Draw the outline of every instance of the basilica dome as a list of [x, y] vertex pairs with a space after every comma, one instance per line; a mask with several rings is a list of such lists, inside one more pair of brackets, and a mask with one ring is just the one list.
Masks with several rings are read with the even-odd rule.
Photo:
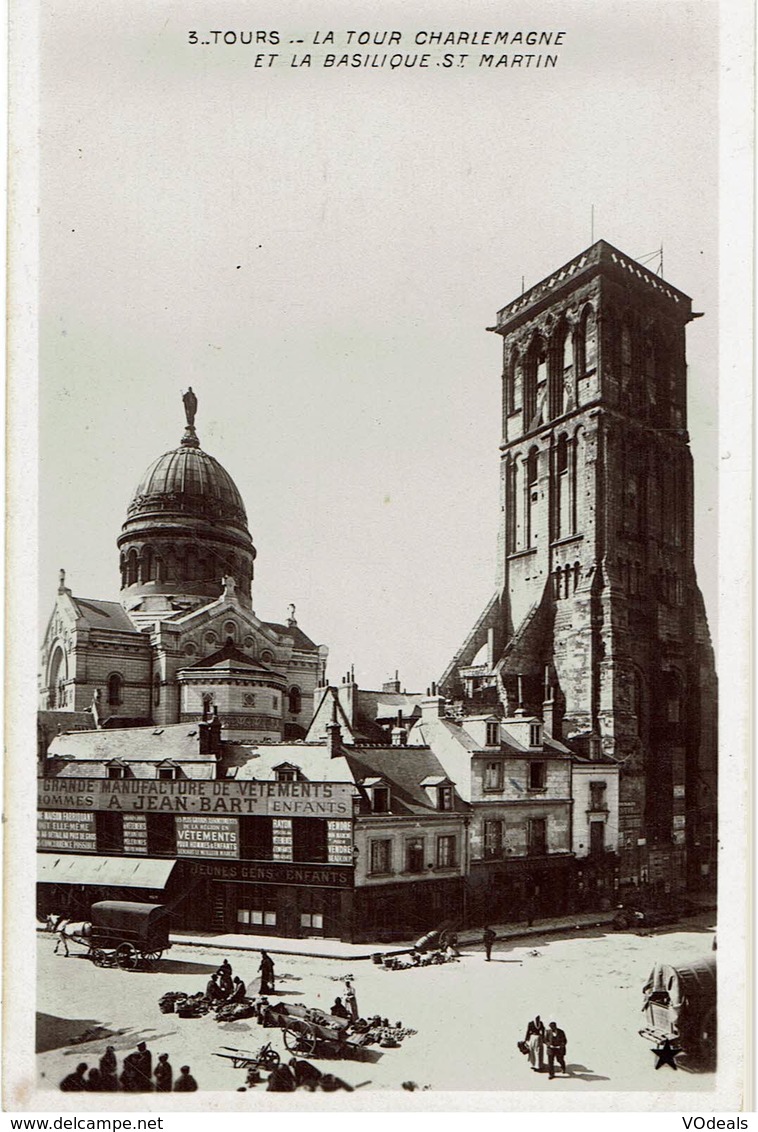
[[224, 577], [233, 577], [240, 599], [249, 603], [255, 553], [242, 498], [231, 476], [215, 458], [202, 450], [193, 424], [197, 401], [189, 412], [186, 397], [187, 427], [179, 446], [157, 457], [143, 474], [131, 500], [119, 539], [122, 603], [137, 619], [175, 610], [179, 612], [217, 598], [222, 593]]
[[247, 526], [247, 520], [244, 505], [240, 494], [230, 475], [216, 459], [198, 447], [181, 446], [158, 457], [148, 468], [140, 480], [128, 509], [128, 518], [168, 510], [181, 510], [193, 515], [203, 516], [207, 514]]

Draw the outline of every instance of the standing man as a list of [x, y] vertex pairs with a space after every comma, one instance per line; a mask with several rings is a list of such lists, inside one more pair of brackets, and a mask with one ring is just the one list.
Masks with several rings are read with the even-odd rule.
[[554, 1079], [554, 1065], [557, 1060], [562, 1072], [566, 1074], [565, 1056], [567, 1041], [565, 1033], [562, 1029], [558, 1028], [555, 1021], [551, 1021], [545, 1035], [545, 1044], [547, 1049], [549, 1078]]
[[492, 946], [496, 939], [496, 934], [489, 926], [485, 926], [483, 934], [483, 942], [486, 954], [486, 961], [491, 961]]
[[190, 1072], [190, 1066], [185, 1065], [180, 1068], [180, 1075], [174, 1085], [173, 1092], [190, 1092], [197, 1091], [198, 1086], [196, 1081]]
[[261, 950], [261, 962], [259, 968], [261, 976], [259, 993], [262, 995], [275, 993], [274, 978], [274, 963], [268, 954], [265, 950]]

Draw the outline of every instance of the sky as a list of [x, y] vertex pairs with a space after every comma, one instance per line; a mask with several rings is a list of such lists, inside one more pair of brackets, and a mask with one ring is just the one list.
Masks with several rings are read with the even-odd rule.
[[[501, 339], [486, 332], [499, 308], [601, 237], [636, 258], [663, 246], [663, 274], [706, 314], [688, 326], [689, 419], [696, 478], [696, 563], [713, 631], [716, 610], [718, 319], [716, 4], [702, 3], [487, 4], [294, 3], [283, 5], [202, 2], [193, 6], [128, 0], [115, 20], [105, 6], [83, 0], [75, 5], [42, 4], [40, 75], [39, 615], [42, 632], [54, 600], [60, 566], [76, 596], [119, 599], [117, 536], [141, 473], [160, 453], [178, 445], [184, 426], [181, 393], [190, 383], [198, 396], [197, 430], [203, 447], [225, 466], [241, 490], [258, 554], [252, 606], [263, 620], [282, 621], [292, 601], [302, 630], [330, 650], [328, 673], [334, 683], [352, 663], [361, 685], [374, 688], [398, 669], [404, 687], [419, 691], [438, 678], [493, 592], [498, 511]], [[347, 30], [400, 30], [403, 59], [424, 53], [412, 40], [417, 31], [564, 30], [555, 69], [480, 68], [481, 52], [514, 53], [524, 48], [447, 47], [468, 56], [463, 66], [416, 68], [325, 68], [323, 52], [386, 54], [387, 46], [342, 47]], [[277, 54], [275, 65], [256, 67], [253, 46], [188, 42], [211, 31], [278, 31], [279, 45], [261, 44], [258, 55]], [[290, 66], [316, 32], [335, 31], [335, 48], [312, 47], [312, 68]]]

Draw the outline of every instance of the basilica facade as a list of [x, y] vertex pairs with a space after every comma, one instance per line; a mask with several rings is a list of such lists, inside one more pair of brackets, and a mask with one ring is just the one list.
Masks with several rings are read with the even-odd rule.
[[186, 427], [179, 446], [156, 458], [141, 478], [132, 499], [118, 540], [119, 602], [75, 596], [61, 571], [55, 603], [42, 644], [40, 672], [40, 713], [43, 747], [59, 730], [174, 724], [219, 714], [226, 739], [302, 739], [313, 715], [314, 690], [324, 683], [327, 649], [314, 643], [297, 624], [294, 605], [283, 623], [262, 622], [252, 610], [251, 588], [256, 554], [242, 498], [232, 478], [216, 459], [201, 449], [194, 422], [197, 402], [191, 390], [185, 396]]

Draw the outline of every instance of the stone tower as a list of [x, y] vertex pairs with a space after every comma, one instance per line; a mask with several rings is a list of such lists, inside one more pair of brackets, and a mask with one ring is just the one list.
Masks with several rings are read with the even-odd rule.
[[685, 327], [695, 316], [689, 297], [602, 240], [499, 311], [493, 331], [503, 338], [501, 481], [501, 509], [496, 592], [441, 680], [443, 691], [466, 706], [499, 703], [507, 714], [519, 706], [544, 715], [546, 726], [580, 753], [607, 755], [621, 764], [619, 878], [676, 887], [715, 880], [716, 764], [716, 679], [703, 602], [695, 576], [693, 545], [693, 474], [687, 427]]

